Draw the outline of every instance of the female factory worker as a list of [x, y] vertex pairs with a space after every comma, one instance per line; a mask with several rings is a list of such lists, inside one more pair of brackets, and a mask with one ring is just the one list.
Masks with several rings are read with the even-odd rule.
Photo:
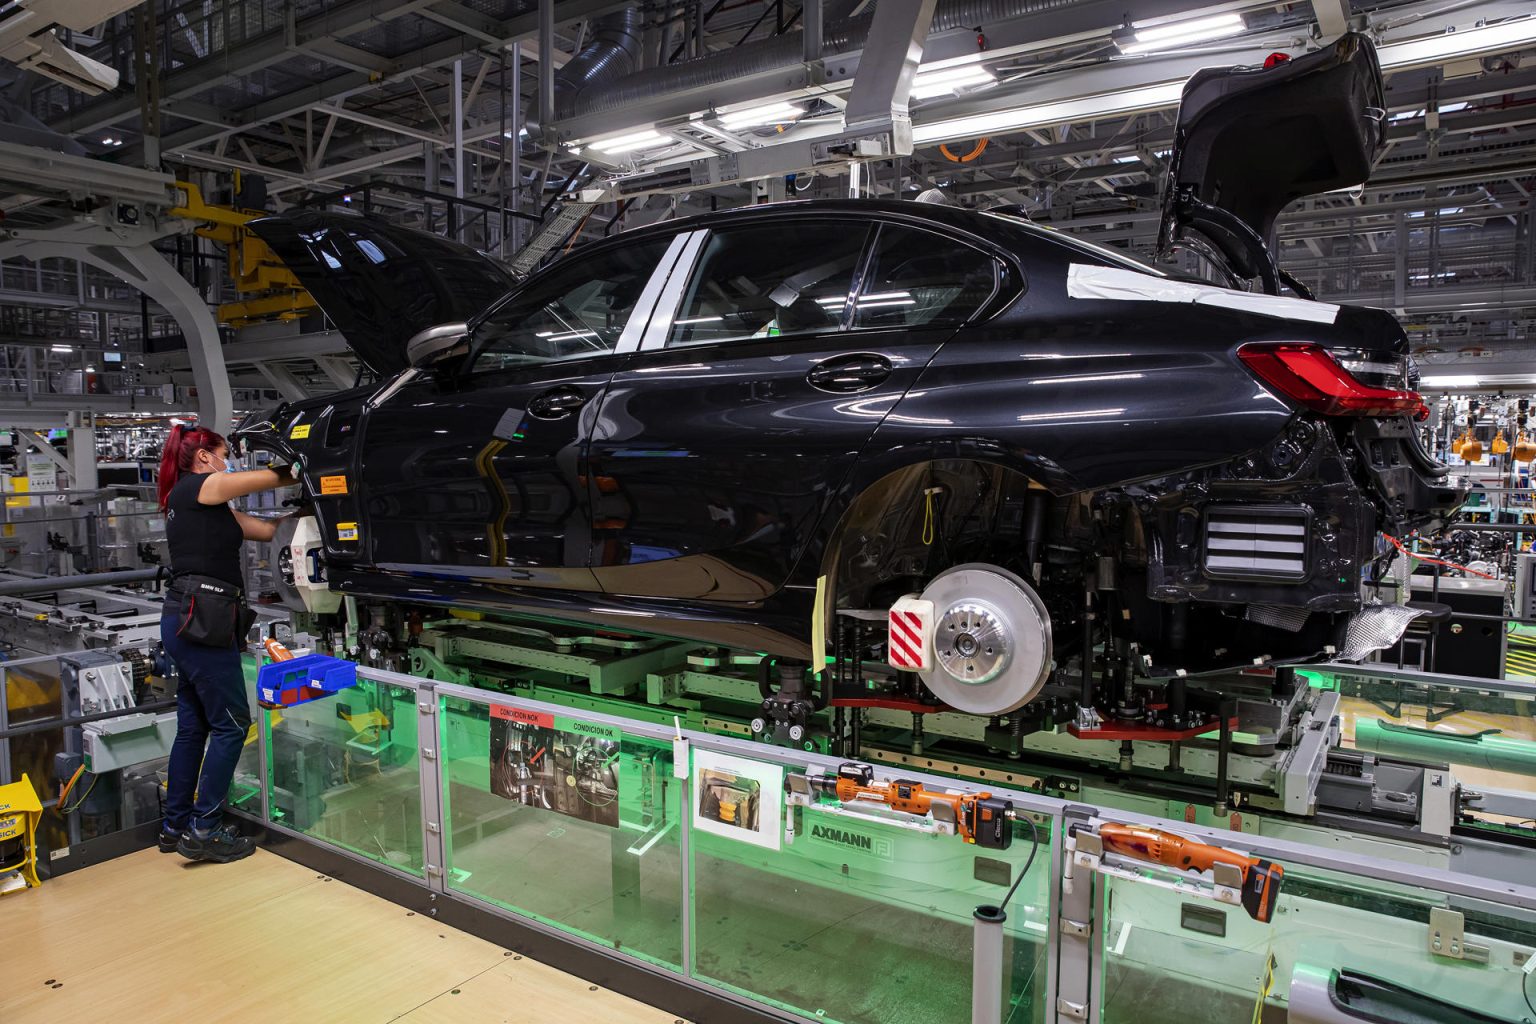
[[177, 730], [167, 769], [167, 789], [159, 848], [195, 860], [229, 862], [254, 853], [255, 840], [241, 836], [234, 826], [223, 827], [221, 810], [251, 723], [239, 648], [251, 621], [243, 590], [240, 550], [244, 540], [270, 541], [277, 525], [231, 509], [230, 500], [296, 483], [287, 470], [233, 471], [225, 438], [209, 429], [173, 427], [162, 454], [158, 485], [172, 572], [161, 624], [163, 647], [179, 671]]

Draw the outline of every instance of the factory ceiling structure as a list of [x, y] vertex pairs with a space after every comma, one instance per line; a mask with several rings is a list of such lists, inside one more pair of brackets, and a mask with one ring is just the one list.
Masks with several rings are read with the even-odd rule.
[[[1515, 358], [1536, 314], [1536, 252], [1530, 196], [1536, 141], [1536, 26], [1521, 3], [1219, 4], [963, 0], [881, 6], [841, 0], [623, 5], [585, 0], [538, 3], [358, 0], [339, 4], [263, 2], [143, 4], [99, 25], [58, 35], [81, 57], [123, 71], [116, 88], [80, 88], [65, 77], [7, 73], [0, 137], [130, 168], [157, 166], [210, 188], [217, 175], [261, 178], [265, 207], [346, 206], [461, 238], [524, 270], [582, 240], [680, 215], [774, 199], [851, 195], [912, 197], [930, 189], [958, 206], [1020, 208], [1037, 222], [1146, 255], [1153, 249], [1181, 82], [1201, 67], [1301, 54], [1354, 27], [1375, 38], [1386, 77], [1387, 146], [1366, 186], [1295, 202], [1277, 224], [1281, 264], [1323, 298], [1398, 310], [1425, 367], [1478, 360], [1485, 373]], [[350, 382], [344, 344], [328, 331], [294, 342], [294, 324], [258, 324], [227, 338], [234, 383], [315, 393]], [[42, 228], [70, 215], [68, 204], [26, 192], [16, 174], [0, 202], [11, 230]], [[145, 361], [153, 379], [191, 383], [186, 353], [164, 352]], [[6, 293], [20, 297], [43, 286], [11, 259]], [[212, 246], [187, 238], [179, 266], [208, 261]], [[95, 311], [131, 313], [138, 296], [124, 292]], [[269, 353], [273, 366], [259, 374], [241, 353]]]

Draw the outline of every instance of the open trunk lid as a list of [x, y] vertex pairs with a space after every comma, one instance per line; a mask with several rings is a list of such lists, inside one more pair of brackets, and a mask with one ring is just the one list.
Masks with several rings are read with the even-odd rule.
[[516, 282], [500, 265], [469, 247], [440, 237], [363, 216], [313, 211], [300, 211], [252, 220], [245, 226], [259, 236], [300, 280], [363, 363], [383, 378], [407, 367], [406, 344], [419, 331], [438, 324], [471, 319], [507, 292]]
[[1348, 33], [1321, 50], [1261, 67], [1208, 68], [1191, 75], [1183, 90], [1163, 199], [1158, 251], [1164, 255], [1191, 230], [1205, 236], [1239, 277], [1259, 279], [1266, 292], [1278, 293], [1282, 277], [1271, 254], [1274, 222], [1281, 210], [1295, 199], [1363, 183], [1386, 142], [1382, 73], [1371, 41], [1359, 33]]

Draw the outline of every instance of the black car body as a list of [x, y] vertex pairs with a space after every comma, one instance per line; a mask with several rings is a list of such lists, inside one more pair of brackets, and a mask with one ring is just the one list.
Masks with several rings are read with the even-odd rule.
[[[251, 224], [331, 312], [380, 383], [257, 415], [237, 432], [247, 445], [301, 459], [331, 589], [350, 595], [494, 609], [806, 659], [814, 628], [835, 607], [881, 609], [956, 564], [1000, 565], [1037, 591], [1056, 637], [1056, 658], [1110, 637], [1137, 650], [1147, 671], [1169, 673], [1313, 657], [1338, 644], [1384, 541], [1440, 522], [1461, 499], [1417, 438], [1407, 338], [1389, 313], [1196, 284], [1020, 219], [919, 203], [857, 200], [759, 206], [649, 227], [579, 248], [482, 308], [506, 279], [491, 261], [439, 239], [340, 214], [300, 213]], [[406, 341], [425, 327], [462, 320], [431, 358], [410, 367]]]

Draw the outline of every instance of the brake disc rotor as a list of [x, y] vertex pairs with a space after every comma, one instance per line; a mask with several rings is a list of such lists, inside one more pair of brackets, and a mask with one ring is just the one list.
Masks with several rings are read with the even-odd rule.
[[1052, 665], [1052, 640], [1048, 613], [1034, 590], [1022, 578], [997, 566], [969, 563], [946, 570], [929, 583], [920, 597], [935, 604], [934, 667], [920, 675], [927, 688], [952, 708], [973, 714], [992, 715], [1005, 714], [1029, 703], [1045, 685]]

